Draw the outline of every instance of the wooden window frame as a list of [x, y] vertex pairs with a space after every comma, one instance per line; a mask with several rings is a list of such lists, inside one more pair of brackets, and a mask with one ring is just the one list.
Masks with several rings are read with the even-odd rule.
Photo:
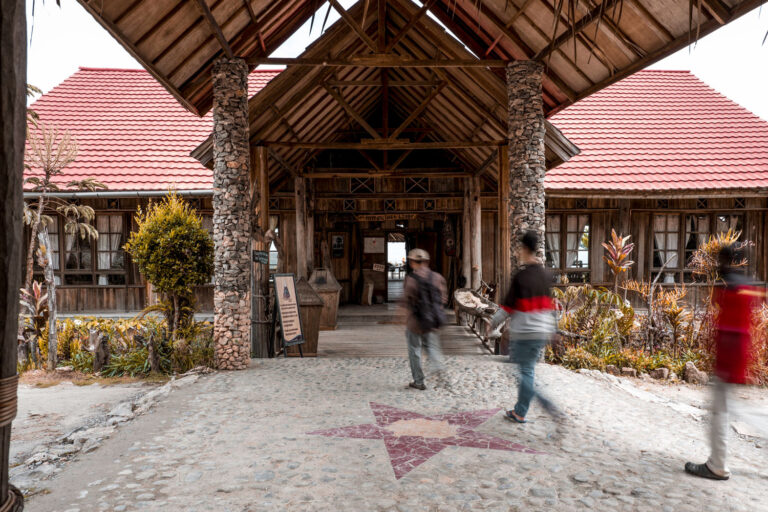
[[[92, 240], [90, 249], [91, 261], [90, 269], [65, 269], [66, 255], [66, 235], [64, 231], [64, 218], [56, 212], [46, 212], [57, 222], [59, 242], [58, 247], [59, 269], [54, 271], [54, 276], [59, 277], [58, 287], [67, 288], [121, 288], [132, 286], [134, 282], [130, 255], [124, 251], [124, 266], [123, 270], [98, 269], [98, 240]], [[131, 221], [129, 212], [123, 211], [95, 211], [95, 217], [119, 215], [123, 216], [123, 239], [126, 240], [130, 234]], [[98, 285], [98, 277], [100, 275], [125, 275], [125, 284], [116, 284]], [[90, 283], [67, 284], [67, 276], [81, 276], [90, 274], [91, 278]], [[39, 274], [40, 270], [36, 264], [35, 274]]]
[[[562, 276], [567, 276], [569, 283], [573, 284], [588, 283], [592, 282], [593, 275], [592, 260], [594, 244], [593, 219], [592, 211], [566, 210], [562, 211], [548, 212], [544, 215], [546, 224], [546, 217], [552, 217], [556, 216], [560, 218], [560, 229], [558, 235], [560, 245], [559, 254], [559, 267], [547, 267], [550, 272], [554, 275], [557, 283], [561, 283]], [[581, 216], [584, 215], [588, 217], [589, 235], [589, 242], [587, 260], [587, 266], [582, 268], [574, 267], [572, 268], [567, 266], [567, 245], [568, 227], [567, 220], [569, 216]], [[580, 279], [576, 280], [570, 279], [575, 275], [579, 275]]]
[[[648, 278], [653, 280], [662, 268], [655, 266], [654, 260], [655, 226], [655, 217], [660, 215], [667, 216], [677, 216], [679, 221], [677, 253], [678, 266], [664, 269], [664, 274], [675, 274], [674, 282], [665, 282], [663, 278], [659, 280], [659, 284], [695, 284], [699, 281], [693, 281], [692, 272], [687, 265], [690, 255], [686, 254], [686, 243], [688, 235], [688, 216], [708, 217], [706, 236], [716, 235], [717, 217], [722, 216], [741, 216], [742, 229], [746, 220], [744, 212], [737, 209], [721, 210], [710, 209], [706, 210], [692, 209], [671, 211], [652, 211], [650, 217], [648, 252], [650, 266]], [[705, 233], [702, 231], [697, 231], [693, 233]]]

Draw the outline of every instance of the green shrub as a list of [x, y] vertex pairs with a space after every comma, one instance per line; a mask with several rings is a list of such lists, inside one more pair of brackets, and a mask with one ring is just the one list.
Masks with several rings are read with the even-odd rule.
[[147, 279], [164, 298], [163, 309], [174, 339], [180, 326], [191, 321], [192, 313], [193, 287], [209, 282], [213, 269], [213, 243], [207, 231], [203, 228], [201, 218], [177, 193], [171, 192], [161, 202], [151, 204], [145, 212], [140, 207], [136, 217], [138, 230], [132, 233], [125, 248]]

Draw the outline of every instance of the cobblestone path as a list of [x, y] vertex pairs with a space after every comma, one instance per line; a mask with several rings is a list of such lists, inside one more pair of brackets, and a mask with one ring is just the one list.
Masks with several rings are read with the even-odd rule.
[[[706, 423], [700, 419], [701, 411], [689, 406], [675, 406], [621, 389], [610, 381], [547, 365], [538, 365], [539, 380], [575, 420], [563, 438], [554, 435], [554, 425], [533, 403], [528, 425], [514, 425], [492, 410], [511, 406], [515, 396], [512, 366], [492, 356], [460, 356], [447, 358], [450, 388], [431, 388], [424, 392], [406, 389], [409, 374], [406, 361], [398, 358], [335, 359], [281, 359], [253, 361], [247, 371], [210, 374], [172, 394], [153, 411], [124, 426], [98, 450], [81, 456], [50, 481], [47, 492], [30, 498], [26, 510], [51, 512], [156, 510], [161, 511], [345, 511], [574, 510], [674, 512], [701, 511], [768, 511], [768, 447], [732, 433], [730, 444], [732, 479], [723, 483], [690, 478], [681, 471], [685, 460], [703, 461], [707, 456]], [[407, 463], [400, 451], [390, 458], [387, 439], [435, 447], [435, 453], [396, 476], [397, 464]], [[363, 425], [359, 435], [334, 436], [336, 429]], [[453, 442], [458, 432], [476, 444]], [[494, 439], [492, 446], [478, 447], [477, 439]]]

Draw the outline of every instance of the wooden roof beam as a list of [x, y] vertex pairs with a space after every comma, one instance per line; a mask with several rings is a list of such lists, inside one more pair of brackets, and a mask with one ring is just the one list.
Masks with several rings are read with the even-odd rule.
[[443, 81], [423, 100], [417, 108], [413, 110], [410, 114], [388, 137], [394, 139], [406, 129], [429, 105], [433, 99], [437, 97], [448, 84], [449, 82]]
[[259, 23], [255, 12], [251, 4], [250, 0], [243, 0], [243, 4], [244, 3], [250, 18], [254, 26], [258, 27]]
[[406, 24], [394, 37], [387, 45], [383, 53], [389, 53], [400, 40], [411, 30], [428, 11], [432, 5], [437, 1], [435, 0], [426, 0], [420, 10], [415, 15], [410, 18]]
[[587, 13], [572, 27], [567, 27], [565, 31], [558, 37], [551, 42], [551, 44], [539, 51], [533, 58], [533, 60], [544, 60], [552, 53], [557, 50], [570, 39], [574, 38], [583, 31], [596, 20], [615, 5], [622, 0], [605, 0]]
[[330, 5], [335, 9], [349, 26], [356, 32], [359, 37], [373, 52], [377, 51], [376, 43], [370, 38], [364, 30], [350, 14], [339, 4], [337, 0], [328, 0]]
[[489, 167], [493, 164], [496, 159], [497, 152], [496, 150], [492, 150], [490, 155], [472, 175], [475, 177], [479, 177], [483, 175]]
[[719, 0], [700, 0], [702, 4], [714, 19], [721, 25], [723, 25], [729, 21], [731, 17], [730, 9]]
[[[518, 10], [514, 13], [512, 17], [508, 22], [503, 25], [505, 30], [511, 29], [515, 21], [521, 16], [534, 0], [525, 0], [524, 4], [518, 8], [515, 6]], [[504, 34], [502, 30], [502, 34], [497, 37], [489, 47], [485, 55], [487, 57], [500, 41]]]
[[323, 87], [349, 115], [375, 139], [382, 139], [381, 135], [354, 109], [344, 99], [340, 94], [331, 87], [330, 87], [323, 83]]
[[234, 54], [218, 23], [215, 19], [208, 5], [205, 0], [195, 0], [195, 2], [198, 6], [207, 22], [213, 34], [218, 40], [223, 50], [229, 59], [234, 59]]
[[[332, 87], [382, 87], [382, 84], [380, 80], [351, 80], [347, 81], [341, 80], [327, 80], [326, 84]], [[441, 82], [437, 80], [388, 80], [387, 87], [437, 87]]]
[[425, 59], [421, 60], [407, 59], [392, 55], [369, 55], [352, 57], [344, 59], [300, 58], [265, 58], [259, 57], [246, 59], [251, 66], [266, 65], [300, 66], [319, 67], [367, 67], [438, 68], [504, 68], [509, 61], [503, 60], [481, 59]]
[[[482, 12], [491, 23], [505, 36], [514, 44], [519, 47], [524, 54], [526, 58], [535, 60], [535, 57], [531, 57], [534, 52], [516, 33], [508, 28], [493, 12], [486, 8]], [[544, 73], [563, 93], [567, 97], [573, 102], [576, 95], [575, 91], [569, 86], [555, 73], [548, 69]], [[590, 78], [583, 73], [575, 63], [572, 64], [581, 77], [591, 85], [595, 83]], [[563, 54], [564, 60], [571, 62], [569, 58]]]
[[299, 176], [299, 172], [287, 163], [273, 148], [269, 147], [268, 150], [269, 155], [282, 167], [292, 176], [295, 177]]
[[452, 149], [466, 149], [498, 146], [506, 143], [506, 140], [464, 141], [415, 142], [400, 140], [382, 140], [355, 142], [298, 141], [259, 141], [258, 145], [292, 148], [344, 150], [409, 150]]

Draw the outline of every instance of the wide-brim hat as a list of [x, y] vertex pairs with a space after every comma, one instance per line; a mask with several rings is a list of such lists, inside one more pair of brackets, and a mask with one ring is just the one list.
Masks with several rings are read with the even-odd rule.
[[430, 259], [429, 253], [427, 251], [420, 249], [412, 249], [408, 254], [408, 259], [415, 262], [429, 261]]

